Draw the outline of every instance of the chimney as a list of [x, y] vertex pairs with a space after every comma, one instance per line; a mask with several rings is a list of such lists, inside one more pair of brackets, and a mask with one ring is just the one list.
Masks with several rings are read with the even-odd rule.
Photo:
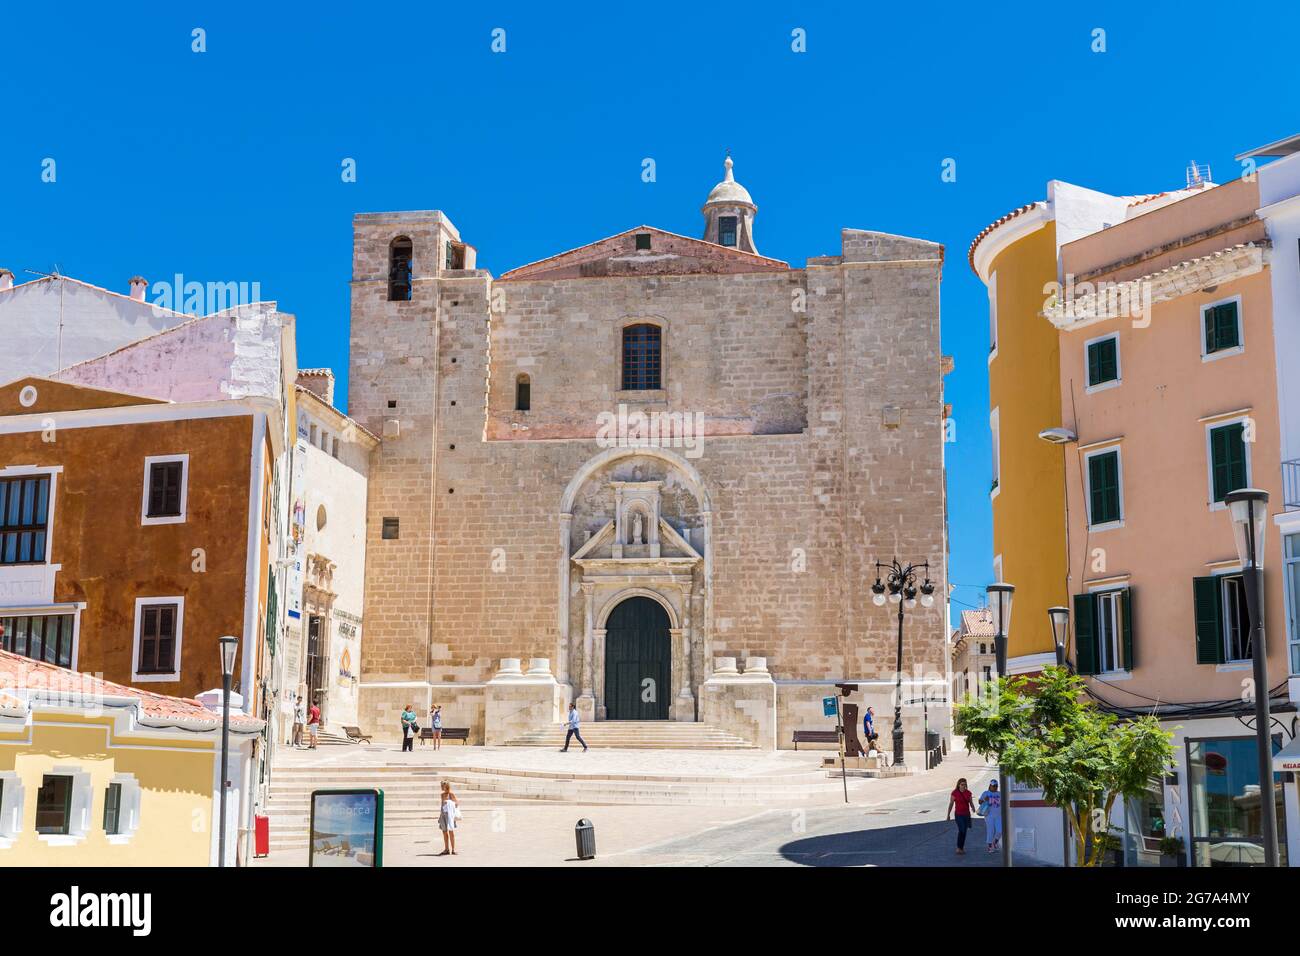
[[130, 279], [130, 297], [134, 300], [140, 302], [144, 302], [148, 283], [142, 276], [136, 276]]
[[9, 270], [5, 268], [0, 268], [0, 292], [9, 290], [13, 288], [13, 273]]

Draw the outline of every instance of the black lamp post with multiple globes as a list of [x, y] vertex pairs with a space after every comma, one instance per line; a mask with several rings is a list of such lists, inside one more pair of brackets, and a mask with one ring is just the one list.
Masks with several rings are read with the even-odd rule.
[[[996, 630], [995, 639], [996, 665], [999, 679], [1005, 679], [1007, 671], [1007, 635], [1010, 627], [1014, 586], [1003, 582], [988, 585], [988, 602]], [[1001, 849], [1002, 865], [1009, 868], [1013, 865], [1011, 849], [1011, 817], [1010, 800], [1005, 769], [999, 764], [998, 776], [999, 784], [999, 800], [1002, 829]]]
[[225, 868], [226, 861], [227, 807], [230, 697], [238, 639], [232, 636], [224, 636], [219, 639], [223, 686], [221, 752], [219, 808], [219, 839], [218, 866]]
[[[904, 737], [901, 713], [902, 704], [903, 640], [904, 611], [914, 609], [919, 598], [922, 607], [933, 607], [935, 588], [928, 575], [928, 562], [902, 565], [895, 558], [889, 565], [876, 561], [877, 577], [872, 587], [873, 603], [877, 606], [884, 606], [887, 601], [898, 605], [897, 620], [896, 686], [893, 731], [893, 765], [900, 767], [904, 766]], [[917, 572], [925, 572], [921, 584], [917, 584]]]
[[1261, 804], [1261, 825], [1266, 867], [1278, 866], [1277, 824], [1272, 757], [1271, 722], [1264, 621], [1265, 603], [1263, 561], [1268, 495], [1264, 490], [1248, 488], [1228, 493], [1225, 498], [1232, 524], [1236, 547], [1241, 564], [1251, 634], [1250, 643], [1253, 666], [1255, 724]]

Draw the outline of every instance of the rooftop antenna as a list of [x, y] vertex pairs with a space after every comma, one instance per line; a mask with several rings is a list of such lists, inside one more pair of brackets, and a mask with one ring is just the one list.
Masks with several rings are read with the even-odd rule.
[[1211, 170], [1209, 164], [1198, 164], [1193, 158], [1190, 162], [1186, 170], [1186, 187], [1190, 189], [1205, 185], [1211, 181]]

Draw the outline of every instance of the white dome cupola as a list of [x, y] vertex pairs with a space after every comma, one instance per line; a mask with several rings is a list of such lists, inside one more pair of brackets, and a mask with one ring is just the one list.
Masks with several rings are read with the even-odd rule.
[[706, 241], [756, 254], [757, 250], [753, 238], [753, 219], [757, 209], [746, 189], [733, 178], [733, 160], [728, 155], [724, 162], [725, 174], [723, 180], [712, 189], [702, 209], [705, 219], [705, 232], [703, 237]]

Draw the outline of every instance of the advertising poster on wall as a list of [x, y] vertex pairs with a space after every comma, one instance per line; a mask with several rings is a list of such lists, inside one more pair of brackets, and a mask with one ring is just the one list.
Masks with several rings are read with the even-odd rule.
[[376, 789], [351, 789], [347, 790], [317, 790], [312, 792], [310, 822], [309, 867], [381, 867], [383, 846], [383, 791]]
[[288, 574], [287, 615], [294, 620], [300, 620], [305, 556], [305, 486], [306, 442], [301, 433], [303, 428], [300, 424], [300, 433], [294, 449], [291, 484], [292, 505], [288, 551], [292, 561]]

